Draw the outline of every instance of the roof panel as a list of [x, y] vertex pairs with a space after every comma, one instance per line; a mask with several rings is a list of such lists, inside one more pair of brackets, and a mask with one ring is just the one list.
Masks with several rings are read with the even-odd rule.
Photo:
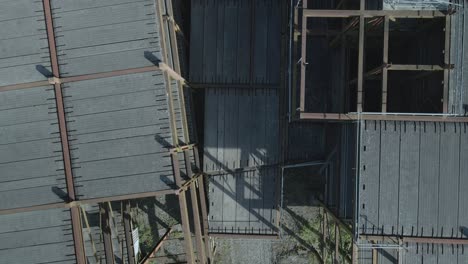
[[54, 209], [50, 210], [38, 211], [7, 215], [0, 216], [0, 220], [2, 224], [0, 228], [0, 253], [2, 257], [1, 263], [16, 263], [19, 261], [26, 264], [33, 263], [50, 263], [54, 262], [67, 263], [75, 263], [76, 261], [74, 254], [73, 241], [72, 235], [70, 231], [70, 211], [62, 209]]
[[154, 2], [150, 1], [121, 1], [107, 0], [96, 3], [89, 1], [80, 1], [79, 4], [68, 1], [64, 3], [55, 3], [60, 1], [52, 1], [54, 8], [54, 23], [56, 27], [56, 38], [59, 61], [62, 76], [70, 76], [149, 66], [153, 65], [153, 57], [160, 58], [160, 48], [158, 36], [158, 28], [155, 10]]
[[278, 162], [279, 125], [278, 94], [276, 90], [265, 90], [251, 91], [244, 89], [222, 89], [207, 89], [205, 93], [205, 138], [204, 147], [205, 151], [204, 162], [204, 171], [214, 171], [234, 169], [242, 167], [268, 165], [274, 164]]
[[[463, 225], [465, 216], [459, 214], [464, 206], [468, 201], [459, 187], [459, 182], [465, 182], [468, 174], [463, 172], [464, 168], [460, 164], [460, 158], [464, 157], [465, 151], [463, 144], [467, 139], [466, 128], [468, 124], [458, 123], [411, 122], [387, 121], [364, 121], [362, 132], [362, 140], [360, 148], [360, 180], [359, 195], [360, 199], [359, 214], [359, 226], [362, 233], [373, 234], [379, 233], [418, 236], [451, 237], [460, 237], [464, 234]], [[379, 227], [368, 228], [361, 228], [379, 218]], [[379, 212], [371, 209], [376, 207], [380, 208]], [[377, 185], [371, 183], [375, 181], [381, 183]], [[374, 204], [378, 198], [379, 204]]]
[[64, 90], [66, 95], [65, 102], [68, 111], [67, 116], [74, 175], [78, 194], [80, 199], [102, 197], [168, 189], [173, 188], [173, 179], [171, 171], [171, 161], [167, 151], [171, 144], [169, 117], [165, 87], [161, 80], [160, 75], [149, 72], [122, 76], [69, 83]]
[[5, 85], [44, 80], [47, 78], [36, 67], [41, 67], [50, 72], [50, 60], [48, 52], [48, 45], [46, 36], [42, 2], [31, 0], [20, 0], [16, 1], [0, 1], [0, 48], [0, 85]]
[[1, 125], [0, 130], [0, 168], [1, 174], [0, 181], [2, 186], [0, 190], [0, 208], [4, 209], [59, 202], [63, 201], [65, 187], [64, 182], [63, 164], [61, 158], [61, 147], [56, 118], [54, 95], [53, 91], [48, 86], [29, 89], [4, 92], [0, 93], [0, 102], [4, 102], [3, 108], [0, 112]]
[[[190, 80], [195, 83], [256, 83], [279, 84], [279, 64], [280, 30], [280, 22], [279, 8], [282, 1], [225, 1], [191, 0], [192, 13], [191, 36], [197, 36], [191, 39], [191, 53]], [[201, 14], [204, 20], [197, 18]], [[198, 50], [204, 50], [201, 55]]]

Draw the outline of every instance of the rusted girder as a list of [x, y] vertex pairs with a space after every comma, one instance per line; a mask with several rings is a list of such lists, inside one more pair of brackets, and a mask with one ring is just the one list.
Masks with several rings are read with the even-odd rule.
[[455, 122], [464, 123], [468, 122], [468, 117], [464, 116], [440, 115], [432, 115], [392, 114], [385, 113], [379, 114], [368, 114], [364, 113], [360, 114], [354, 113], [300, 113], [300, 119], [311, 120], [319, 120], [342, 121], [374, 120], [389, 121], [413, 121], [446, 122]]
[[393, 242], [400, 241], [403, 243], [417, 243], [438, 244], [462, 245], [468, 245], [468, 238], [458, 238], [424, 237], [416, 237], [406, 236], [384, 235], [370, 235], [362, 234], [359, 236], [361, 240], [374, 241], [395, 241]]
[[134, 250], [134, 244], [132, 232], [130, 205], [130, 201], [125, 201], [124, 204], [124, 211], [123, 215], [124, 229], [126, 246], [127, 250], [128, 262], [130, 264], [135, 264], [136, 260]]
[[[190, 228], [190, 223], [188, 215], [188, 211], [187, 206], [185, 192], [180, 192], [178, 196], [181, 218], [181, 222], [184, 235], [184, 241], [186, 257], [189, 264], [194, 264], [195, 262], [192, 242]], [[182, 187], [182, 181], [180, 173], [180, 167], [177, 153], [171, 153], [173, 172], [176, 184], [179, 188]]]
[[362, 16], [366, 18], [375, 17], [383, 17], [388, 16], [394, 18], [426, 18], [445, 17], [447, 14], [437, 10], [336, 10], [314, 9], [307, 9], [303, 10], [303, 17], [321, 17], [330, 18], [337, 17], [341, 18]]
[[[66, 180], [68, 199], [70, 201], [75, 201], [76, 199], [72, 170], [69, 146], [63, 97], [60, 83], [54, 84], [55, 97], [57, 112], [59, 129], [62, 149], [62, 153]], [[48, 40], [51, 64], [53, 77], [60, 78], [60, 72], [58, 63], [58, 59], [55, 40], [52, 12], [50, 0], [43, 0], [43, 4], [45, 19], [47, 36]], [[76, 259], [78, 264], [84, 264], [86, 263], [82, 233], [80, 210], [76, 206], [70, 209], [73, 236]]]
[[151, 263], [151, 259], [155, 258], [158, 251], [162, 246], [164, 241], [167, 239], [173, 230], [173, 228], [169, 228], [156, 245], [148, 256], [143, 259], [140, 263], [147, 264]]
[[210, 231], [209, 236], [213, 237], [226, 238], [230, 238], [249, 239], [279, 239], [279, 235], [271, 234], [273, 235], [263, 234], [251, 234], [231, 233], [221, 233], [211, 232]]
[[104, 250], [106, 260], [106, 264], [114, 264], [115, 258], [114, 260], [114, 255], [112, 241], [112, 236], [110, 224], [109, 208], [108, 203], [104, 203], [100, 204], [100, 217], [101, 221], [100, 226], [103, 238]]
[[186, 175], [190, 178], [195, 180], [190, 184], [190, 194], [192, 206], [193, 219], [195, 232], [195, 237], [197, 249], [198, 257], [200, 263], [206, 263], [207, 261], [205, 251], [205, 247], [204, 243], [207, 243], [203, 239], [201, 227], [200, 216], [197, 191], [196, 185], [197, 179], [193, 174], [191, 166], [190, 157], [189, 153], [186, 149], [184, 152], [184, 159], [186, 170]]

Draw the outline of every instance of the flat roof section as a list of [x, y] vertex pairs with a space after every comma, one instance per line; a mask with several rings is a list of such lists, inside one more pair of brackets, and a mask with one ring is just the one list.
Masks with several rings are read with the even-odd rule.
[[279, 159], [279, 106], [278, 91], [274, 89], [249, 90], [240, 88], [236, 89], [222, 89], [210, 88], [205, 90], [204, 147], [204, 172], [227, 171], [238, 168], [277, 164]]
[[279, 61], [280, 51], [281, 16], [280, 12], [281, 2], [277, 0], [273, 1], [260, 0], [254, 1], [244, 0], [234, 1], [224, 0], [220, 1], [204, 0], [191, 0], [191, 6], [190, 73], [190, 79], [191, 83], [252, 84], [274, 84], [279, 85], [280, 77], [280, 65]]
[[362, 121], [360, 126], [361, 132], [361, 139], [359, 148], [360, 158], [358, 196], [359, 194], [357, 231], [362, 234], [378, 234], [435, 237], [466, 237], [466, 226], [468, 226], [468, 212], [464, 209], [468, 201], [468, 194], [463, 187], [468, 185], [468, 164], [464, 161], [468, 160], [468, 124], [464, 123], [378, 121]]
[[46, 80], [45, 72], [50, 72], [50, 59], [48, 47], [48, 42], [45, 33], [46, 29], [42, 1], [30, 0], [17, 0], [13, 1], [0, 1], [0, 86], [29, 82]]
[[159, 40], [159, 26], [156, 14], [155, 2], [150, 0], [137, 1], [119, 0], [89, 1], [52, 0], [53, 15], [57, 49], [61, 75], [64, 77], [150, 66], [162, 58]]
[[67, 191], [65, 181], [64, 169], [54, 94], [54, 89], [48, 86], [28, 89], [0, 92], [0, 205], [0, 209], [6, 209], [61, 202], [67, 197]]
[[70, 211], [69, 209], [50, 209], [52, 210], [35, 211], [1, 216], [0, 235], [0, 249], [1, 263], [22, 263], [26, 264], [39, 263], [76, 263], [73, 241]]
[[208, 218], [209, 224], [209, 232], [214, 233], [251, 234], [262, 234], [271, 235], [276, 234], [277, 230], [276, 221], [276, 203], [275, 199], [276, 183], [276, 179], [280, 168], [275, 166], [247, 169], [212, 175], [209, 178], [209, 204], [210, 206]]
[[168, 189], [175, 188], [169, 151], [172, 145], [168, 105], [163, 75], [158, 72], [148, 72], [129, 75], [70, 83], [63, 85], [67, 115], [73, 171], [79, 199], [95, 198]]

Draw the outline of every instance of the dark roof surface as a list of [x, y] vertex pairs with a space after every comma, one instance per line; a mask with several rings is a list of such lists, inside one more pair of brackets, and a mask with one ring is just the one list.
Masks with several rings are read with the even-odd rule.
[[373, 234], [397, 234], [411, 236], [456, 237], [463, 237], [463, 232], [462, 228], [468, 226], [468, 213], [465, 209], [468, 202], [468, 194], [465, 189], [468, 184], [468, 124], [460, 123], [407, 122], [364, 121], [361, 125], [360, 162], [359, 184], [358, 229], [360, 233]]
[[197, 83], [221, 83], [225, 84], [234, 83], [259, 83], [278, 84], [280, 77], [279, 73], [280, 43], [281, 1], [273, 1], [259, 0], [255, 1], [243, 0], [236, 1], [224, 0], [192, 0], [191, 11], [191, 38], [190, 81]]
[[205, 115], [204, 172], [228, 170], [238, 168], [277, 164], [279, 159], [279, 109], [278, 91], [275, 89], [249, 90], [241, 88], [217, 89], [210, 88], [205, 90]]

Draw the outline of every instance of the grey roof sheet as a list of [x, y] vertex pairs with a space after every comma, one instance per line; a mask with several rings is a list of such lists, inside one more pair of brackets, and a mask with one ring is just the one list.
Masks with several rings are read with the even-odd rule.
[[[262, 83], [275, 84], [279, 83], [280, 70], [279, 66], [280, 42], [280, 7], [281, 1], [273, 1], [259, 0], [255, 1], [243, 0], [234, 1], [226, 0], [219, 1], [207, 0], [191, 0], [191, 26], [190, 81], [198, 83], [253, 83]], [[253, 2], [254, 8], [250, 8]], [[252, 71], [252, 81], [250, 76]]]
[[0, 93], [0, 198], [0, 209], [23, 207], [34, 205], [61, 202], [62, 198], [53, 191], [61, 189], [61, 193], [66, 192], [65, 179], [61, 152], [61, 148], [54, 97], [54, 91], [49, 87], [39, 87], [25, 90], [15, 90]]
[[161, 58], [157, 18], [155, 14], [155, 2], [150, 0], [131, 1], [113, 0], [96, 1], [52, 0], [54, 23], [61, 75], [65, 77], [78, 75], [149, 66], [153, 65], [145, 53], [150, 53], [157, 58]]
[[43, 263], [76, 263], [73, 244], [73, 240], [71, 228], [71, 221], [70, 210], [66, 209], [53, 209], [47, 210], [22, 213], [7, 215], [0, 216], [0, 227], [0, 263], [20, 263], [24, 264]]
[[149, 72], [129, 75], [70, 83], [64, 86], [65, 104], [67, 108], [67, 119], [69, 132], [71, 153], [73, 160], [73, 170], [79, 198], [93, 198], [174, 188], [171, 163], [168, 150], [171, 145], [171, 137], [169, 125], [169, 116], [164, 81], [161, 74]]
[[277, 166], [271, 166], [254, 169], [248, 169], [213, 175], [209, 177], [209, 202], [210, 206], [209, 217], [209, 231], [219, 233], [256, 234], [272, 234], [276, 232], [275, 219], [276, 221], [276, 204], [275, 200], [276, 180], [279, 169]]
[[406, 122], [364, 121], [361, 127], [359, 182], [358, 190], [359, 194], [358, 228], [360, 233], [373, 234], [395, 234], [413, 236], [458, 237], [463, 236], [461, 228], [468, 226], [468, 214], [464, 208], [468, 201], [468, 195], [462, 186], [468, 185], [468, 167], [465, 161], [468, 160], [468, 124], [460, 123]]
[[42, 2], [33, 0], [17, 0], [13, 1], [0, 1], [0, 85], [5, 85], [37, 81], [46, 79], [46, 77], [37, 70], [36, 66], [40, 65], [50, 71], [50, 60], [48, 48], [48, 43], [45, 32], [45, 26]]
[[251, 90], [247, 89], [210, 89], [205, 89], [205, 98], [204, 171], [219, 171], [247, 167], [276, 164], [279, 158], [279, 109], [278, 91], [274, 89]]

